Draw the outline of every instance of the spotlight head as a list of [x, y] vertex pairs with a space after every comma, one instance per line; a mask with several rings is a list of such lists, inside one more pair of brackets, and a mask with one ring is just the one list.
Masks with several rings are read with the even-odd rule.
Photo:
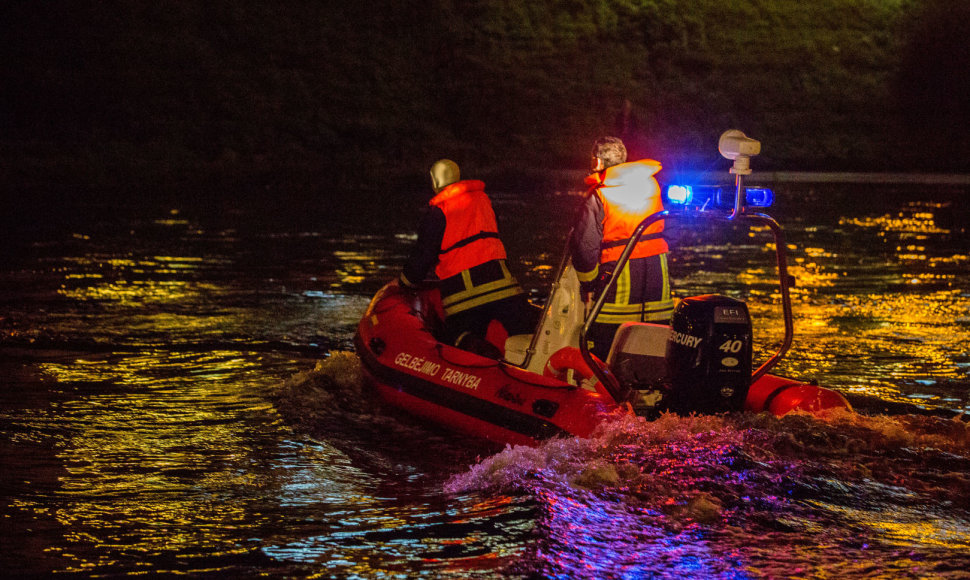
[[747, 137], [744, 133], [739, 130], [728, 130], [723, 133], [719, 139], [718, 148], [721, 155], [726, 158], [734, 161], [734, 165], [731, 170], [731, 173], [746, 175], [751, 173], [749, 159], [754, 156], [760, 154], [761, 144], [759, 141]]

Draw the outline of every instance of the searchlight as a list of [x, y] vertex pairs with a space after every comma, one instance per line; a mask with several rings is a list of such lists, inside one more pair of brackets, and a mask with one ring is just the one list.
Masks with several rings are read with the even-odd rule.
[[698, 210], [732, 209], [729, 220], [744, 212], [746, 208], [763, 208], [770, 207], [774, 200], [773, 190], [762, 187], [744, 187], [742, 177], [751, 174], [750, 158], [758, 155], [761, 150], [761, 143], [738, 130], [727, 130], [720, 136], [718, 150], [722, 156], [735, 162], [729, 173], [735, 174], [735, 186], [732, 190], [726, 187], [676, 184], [666, 187], [666, 201], [673, 205]]

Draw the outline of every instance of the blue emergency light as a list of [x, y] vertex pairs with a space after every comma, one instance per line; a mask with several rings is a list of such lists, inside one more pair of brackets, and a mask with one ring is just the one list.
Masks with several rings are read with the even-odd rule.
[[[774, 199], [774, 195], [772, 190], [764, 187], [745, 187], [745, 206], [752, 207], [764, 208], [772, 206]], [[725, 200], [718, 199], [718, 206], [723, 205], [729, 207], [733, 207], [735, 196], [735, 191], [722, 188], [719, 191], [719, 196], [723, 194], [727, 194]]]
[[[673, 205], [706, 209], [730, 209], [734, 207], [736, 190], [730, 187], [685, 185], [676, 184], [667, 186], [666, 193], [666, 201]], [[770, 207], [774, 200], [773, 190], [762, 187], [745, 187], [745, 205], [749, 207], [762, 208]]]
[[670, 203], [682, 205], [687, 205], [691, 203], [693, 195], [692, 187], [688, 185], [672, 185], [667, 188], [667, 198]]

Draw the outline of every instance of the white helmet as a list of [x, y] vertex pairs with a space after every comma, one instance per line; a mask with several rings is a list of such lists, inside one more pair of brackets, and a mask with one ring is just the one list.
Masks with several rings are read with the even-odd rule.
[[442, 159], [435, 162], [430, 169], [433, 190], [436, 194], [446, 187], [460, 180], [460, 171], [458, 165], [454, 162], [448, 159]]

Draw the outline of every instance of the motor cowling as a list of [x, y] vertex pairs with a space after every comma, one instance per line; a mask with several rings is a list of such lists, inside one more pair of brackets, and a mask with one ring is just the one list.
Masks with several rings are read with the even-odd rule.
[[725, 296], [712, 294], [685, 298], [678, 305], [671, 320], [671, 331], [666, 350], [669, 387], [667, 407], [678, 413], [715, 413], [742, 410], [750, 384], [752, 368], [752, 327], [747, 307], [744, 302]]

